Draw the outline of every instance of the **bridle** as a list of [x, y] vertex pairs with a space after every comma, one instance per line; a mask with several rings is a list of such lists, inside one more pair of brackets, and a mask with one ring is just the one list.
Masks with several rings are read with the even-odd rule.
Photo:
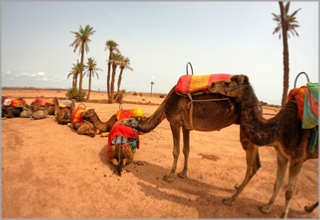
[[251, 84], [244, 84], [237, 86], [233, 88], [226, 90], [225, 88], [225, 94], [227, 95], [228, 92], [235, 90], [242, 87], [248, 86]]

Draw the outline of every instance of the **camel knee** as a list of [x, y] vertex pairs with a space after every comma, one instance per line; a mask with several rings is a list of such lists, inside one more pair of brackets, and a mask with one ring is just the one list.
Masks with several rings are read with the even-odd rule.
[[287, 191], [286, 189], [285, 196], [286, 200], [290, 200], [293, 196], [294, 191], [292, 189], [288, 189]]

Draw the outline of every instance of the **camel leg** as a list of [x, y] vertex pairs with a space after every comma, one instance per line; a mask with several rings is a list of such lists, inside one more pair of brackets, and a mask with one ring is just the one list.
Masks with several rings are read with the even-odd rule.
[[132, 148], [130, 144], [125, 144], [125, 148], [123, 149], [124, 157], [123, 162], [123, 166], [124, 166], [132, 162], [134, 157], [134, 152], [133, 154]]
[[235, 187], [237, 190], [231, 197], [223, 200], [223, 203], [226, 205], [233, 205], [234, 203], [237, 199], [240, 194], [251, 179], [253, 177], [257, 170], [255, 166], [254, 167], [256, 158], [258, 155], [258, 146], [254, 145], [255, 144], [250, 143], [250, 148], [248, 144], [246, 151], [246, 156], [247, 168], [245, 177], [242, 183], [243, 184], [237, 185]]
[[115, 145], [111, 145], [110, 147], [111, 148], [107, 150], [109, 151], [108, 153], [109, 157], [107, 157], [108, 161], [114, 165], [115, 166], [119, 165], [118, 164], [117, 154]]
[[184, 163], [184, 167], [182, 171], [183, 172], [178, 173], [178, 176], [183, 179], [187, 177], [188, 165], [188, 161], [190, 149], [190, 130], [186, 130], [183, 126], [182, 130], [183, 134], [183, 145]]
[[298, 179], [298, 176], [301, 170], [303, 163], [301, 160], [290, 161], [289, 174], [289, 182], [288, 187], [285, 194], [286, 201], [285, 206], [284, 212], [281, 217], [286, 219], [289, 211], [290, 204], [296, 188], [296, 184]]
[[313, 212], [314, 209], [318, 207], [318, 200], [316, 203], [310, 206], [305, 206], [305, 211], [309, 212]]
[[173, 155], [174, 159], [173, 164], [171, 170], [169, 174], [164, 176], [163, 179], [168, 182], [170, 182], [174, 181], [174, 175], [177, 165], [177, 163], [180, 151], [180, 127], [175, 125], [172, 125], [170, 124], [171, 129], [173, 138]]
[[238, 184], [234, 187], [238, 190], [231, 197], [223, 200], [224, 205], [233, 205], [236, 200], [245, 187], [261, 166], [259, 155], [259, 147], [248, 140], [244, 133], [241, 129], [240, 132], [240, 140], [243, 148], [246, 152], [246, 158], [247, 168], [245, 177], [241, 185]]
[[284, 179], [288, 162], [288, 161], [277, 149], [277, 170], [276, 181], [275, 181], [273, 194], [271, 198], [268, 203], [269, 204], [263, 205], [260, 209], [261, 211], [267, 214], [268, 212], [269, 214], [271, 210], [278, 194], [283, 184]]

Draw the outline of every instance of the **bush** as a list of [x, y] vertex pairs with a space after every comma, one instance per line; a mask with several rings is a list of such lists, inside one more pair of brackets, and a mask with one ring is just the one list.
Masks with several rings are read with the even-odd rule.
[[134, 90], [133, 96], [136, 96], [137, 94]]
[[83, 101], [85, 99], [86, 93], [86, 92], [82, 90], [83, 91], [79, 91], [76, 87], [72, 87], [74, 88], [69, 89], [66, 94], [66, 95], [68, 98], [68, 99], [72, 100], [70, 99], [75, 99], [77, 101]]
[[165, 96], [164, 95], [160, 95], [159, 98], [164, 98]]

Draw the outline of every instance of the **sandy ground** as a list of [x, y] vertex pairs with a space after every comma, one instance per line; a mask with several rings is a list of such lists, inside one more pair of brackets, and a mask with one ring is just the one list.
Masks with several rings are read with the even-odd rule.
[[[239, 125], [233, 125], [219, 131], [209, 132], [191, 131], [191, 148], [187, 180], [176, 177], [174, 182], [168, 183], [161, 179], [169, 173], [173, 161], [172, 150], [172, 139], [169, 123], [165, 120], [155, 129], [149, 133], [140, 136], [140, 147], [135, 155], [134, 162], [126, 166], [121, 177], [116, 174], [113, 166], [106, 161], [106, 151], [107, 139], [99, 136], [92, 138], [78, 134], [66, 126], [57, 124], [54, 118], [39, 120], [20, 118], [2, 120], [2, 218], [278, 218], [282, 214], [285, 201], [284, 195], [287, 184], [287, 176], [271, 213], [265, 214], [259, 210], [260, 206], [268, 202], [271, 196], [276, 174], [276, 153], [272, 147], [260, 147], [260, 157], [262, 166], [246, 187], [233, 206], [225, 206], [221, 201], [235, 193], [234, 185], [243, 181], [246, 168], [245, 153], [239, 141]], [[312, 204], [318, 200], [318, 159], [305, 162], [297, 183], [297, 188], [290, 207], [289, 218], [319, 218], [318, 208], [312, 213], [304, 212], [304, 206]], [[128, 93], [124, 99], [123, 109], [140, 107], [146, 116], [150, 116], [164, 99], [146, 94], [134, 96]], [[87, 109], [94, 108], [102, 121], [105, 121], [120, 108], [118, 104], [105, 104], [106, 93], [91, 92], [91, 100], [97, 101], [85, 102]], [[13, 97], [25, 97], [28, 104], [36, 97], [65, 97], [65, 91], [55, 90], [11, 90], [3, 89], [1, 94]], [[279, 109], [264, 107], [264, 116], [268, 118], [273, 117]], [[181, 151], [176, 172], [181, 172], [183, 165], [183, 155]]]

